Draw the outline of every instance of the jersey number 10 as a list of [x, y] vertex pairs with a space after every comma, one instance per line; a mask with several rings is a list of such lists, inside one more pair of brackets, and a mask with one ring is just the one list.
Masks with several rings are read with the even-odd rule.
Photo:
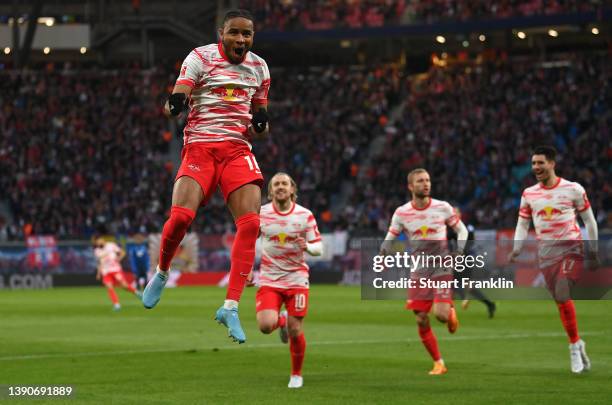
[[295, 297], [294, 306], [296, 311], [300, 311], [305, 309], [306, 305], [306, 295], [301, 293], [300, 294], [296, 294]]

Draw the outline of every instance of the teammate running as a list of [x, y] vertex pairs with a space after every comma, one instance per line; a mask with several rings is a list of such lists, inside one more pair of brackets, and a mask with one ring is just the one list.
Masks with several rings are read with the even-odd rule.
[[[277, 173], [270, 181], [268, 187], [268, 198], [273, 201], [263, 206], [261, 212], [261, 245], [262, 251], [259, 282], [260, 287], [256, 296], [257, 324], [263, 333], [269, 334], [279, 327], [282, 341], [289, 344], [291, 356], [291, 373], [288, 388], [301, 388], [303, 384], [302, 369], [306, 345], [303, 329], [303, 322], [308, 310], [309, 282], [309, 268], [305, 261], [305, 253], [315, 256], [322, 255], [322, 244], [316, 221], [310, 210], [296, 204], [297, 192], [296, 182], [286, 173]], [[286, 311], [279, 312], [284, 303]]]
[[[411, 201], [397, 208], [394, 214], [381, 251], [382, 255], [388, 253], [386, 246], [388, 241], [393, 240], [403, 232], [411, 242], [411, 246], [430, 254], [441, 255], [448, 254], [447, 227], [453, 228], [457, 235], [457, 251], [462, 254], [468, 235], [468, 231], [449, 203], [434, 199], [430, 197], [431, 185], [430, 176], [425, 169], [420, 168], [412, 171], [407, 176], [408, 188], [412, 196]], [[430, 375], [439, 375], [444, 374], [448, 371], [439, 351], [436, 336], [431, 328], [428, 313], [433, 309], [434, 316], [441, 322], [446, 323], [449, 333], [456, 333], [458, 322], [452, 298], [452, 288], [409, 288], [409, 297], [406, 308], [414, 311], [418, 327], [418, 331], [423, 344], [431, 356], [434, 362]], [[436, 281], [453, 281], [452, 269], [442, 268], [435, 269], [424, 269], [428, 273], [427, 278]], [[421, 278], [423, 274], [418, 271], [412, 271], [412, 278]]]
[[520, 253], [524, 241], [527, 237], [531, 220], [533, 221], [538, 241], [538, 252], [539, 266], [544, 276], [548, 288], [556, 302], [560, 313], [561, 320], [569, 340], [571, 371], [577, 373], [590, 370], [591, 364], [585, 349], [585, 342], [579, 337], [575, 307], [570, 295], [571, 288], [580, 277], [584, 266], [584, 251], [581, 233], [576, 221], [576, 211], [580, 214], [586, 228], [589, 240], [587, 255], [590, 266], [597, 267], [597, 252], [598, 228], [586, 192], [580, 184], [563, 179], [555, 175], [556, 158], [557, 152], [552, 146], [540, 146], [535, 149], [532, 156], [532, 170], [539, 183], [525, 189], [521, 198], [518, 221], [514, 237], [514, 246], [508, 261], [513, 262]]
[[94, 255], [98, 261], [96, 279], [98, 280], [102, 279], [102, 282], [107, 289], [108, 294], [113, 304], [113, 309], [118, 312], [121, 308], [118, 296], [114, 288], [117, 284], [134, 294], [140, 298], [140, 293], [132, 286], [128, 284], [124, 277], [120, 263], [126, 253], [114, 242], [106, 241], [102, 238], [98, 238], [95, 244]]
[[238, 305], [248, 276], [252, 269], [255, 255], [255, 244], [259, 233], [260, 221], [259, 216], [263, 178], [255, 157], [251, 152], [251, 140], [265, 137], [269, 133], [267, 109], [267, 101], [270, 82], [269, 70], [264, 60], [250, 51], [253, 43], [254, 27], [252, 14], [244, 10], [227, 11], [219, 30], [220, 42], [196, 48], [187, 57], [183, 63], [172, 94], [165, 106], [166, 114], [176, 116], [182, 112], [188, 102], [190, 109], [184, 133], [184, 147], [182, 153], [182, 163], [177, 174], [173, 192], [170, 216], [163, 228], [157, 272], [145, 288], [143, 300], [145, 308], [153, 308], [158, 302], [167, 279], [171, 261], [187, 230], [195, 217], [198, 207], [207, 203], [219, 185], [237, 229], [231, 253], [230, 277], [225, 302], [216, 312], [215, 319], [228, 328], [228, 334], [235, 342], [244, 343], [246, 338], [238, 317]]

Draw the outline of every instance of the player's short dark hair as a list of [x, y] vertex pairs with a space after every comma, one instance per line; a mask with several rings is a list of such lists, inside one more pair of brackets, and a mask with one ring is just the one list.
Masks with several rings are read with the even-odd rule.
[[248, 10], [242, 9], [231, 9], [226, 12], [222, 21], [222, 26], [224, 26], [226, 22], [234, 18], [239, 18], [239, 17], [247, 19], [254, 23], [255, 23], [253, 15]]
[[541, 145], [536, 147], [535, 147], [533, 151], [533, 155], [544, 155], [548, 161], [555, 161], [557, 156], [557, 151], [553, 146], [547, 145]]

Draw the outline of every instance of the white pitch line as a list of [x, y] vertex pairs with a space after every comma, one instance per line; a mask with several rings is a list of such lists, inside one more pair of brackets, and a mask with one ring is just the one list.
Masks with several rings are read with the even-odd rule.
[[[4, 361], [40, 359], [85, 357], [127, 355], [135, 354], [158, 353], [201, 352], [217, 350], [232, 350], [239, 349], [243, 350], [282, 347], [287, 345], [280, 343], [262, 343], [260, 344], [248, 344], [244, 346], [236, 344], [231, 346], [212, 346], [196, 348], [170, 349], [132, 350], [119, 351], [68, 353], [53, 353], [10, 356], [0, 357], [0, 361]], [[511, 339], [545, 338], [548, 337], [565, 337], [566, 333], [521, 333], [500, 335], [470, 336], [438, 337], [439, 341], [461, 341], [484, 340]], [[401, 339], [375, 340], [348, 340], [320, 341], [308, 342], [309, 346], [341, 345], [352, 344], [374, 344], [397, 343], [413, 343], [420, 342], [420, 339], [414, 338], [405, 338]], [[590, 336], [603, 335], [603, 332], [581, 332], [580, 336]]]

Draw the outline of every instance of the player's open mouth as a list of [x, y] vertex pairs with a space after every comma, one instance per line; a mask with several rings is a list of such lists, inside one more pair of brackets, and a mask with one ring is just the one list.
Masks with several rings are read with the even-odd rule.
[[245, 50], [245, 48], [243, 47], [236, 47], [234, 48], [234, 52], [237, 56], [241, 57], [243, 54]]

